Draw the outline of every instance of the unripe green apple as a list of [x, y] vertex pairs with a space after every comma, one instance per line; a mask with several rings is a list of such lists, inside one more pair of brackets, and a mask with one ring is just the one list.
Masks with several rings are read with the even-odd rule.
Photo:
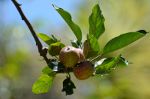
[[76, 66], [78, 67], [74, 67], [73, 72], [76, 78], [80, 80], [84, 80], [88, 78], [93, 75], [94, 69], [94, 67], [91, 62], [87, 61], [84, 61], [80, 63]]
[[63, 48], [62, 48], [59, 55], [59, 59], [62, 64], [63, 62], [63, 65], [67, 68], [71, 68], [75, 66], [78, 62], [80, 58], [80, 56], [78, 52], [78, 50], [75, 50], [77, 49], [71, 46], [67, 46]]

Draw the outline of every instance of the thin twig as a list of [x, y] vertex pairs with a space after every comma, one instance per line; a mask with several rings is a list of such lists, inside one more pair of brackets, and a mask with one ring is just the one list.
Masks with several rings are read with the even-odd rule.
[[91, 60], [89, 61], [94, 62], [102, 58], [104, 56], [101, 54], [97, 56]]
[[50, 60], [48, 59], [46, 55], [47, 53], [43, 48], [43, 47], [39, 39], [36, 34], [36, 33], [33, 28], [32, 26], [24, 14], [21, 8], [21, 4], [18, 3], [17, 0], [12, 0], [12, 1], [19, 13], [22, 19], [23, 21], [24, 19], [24, 21], [28, 27], [36, 43], [36, 45], [38, 49], [40, 56], [42, 56], [46, 62], [48, 64]]

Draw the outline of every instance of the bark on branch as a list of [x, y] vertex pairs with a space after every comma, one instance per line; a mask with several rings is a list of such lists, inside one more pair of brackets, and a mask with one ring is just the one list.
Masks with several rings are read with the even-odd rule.
[[49, 58], [45, 55], [47, 55], [47, 50], [46, 52], [44, 48], [43, 50], [43, 47], [38, 37], [37, 36], [35, 31], [29, 21], [26, 17], [21, 8], [21, 4], [18, 3], [17, 0], [12, 0], [12, 1], [19, 13], [22, 19], [23, 21], [24, 19], [24, 21], [28, 27], [36, 43], [36, 45], [38, 49], [40, 56], [42, 56], [46, 62], [48, 64], [50, 60], [51, 59], [47, 59]]

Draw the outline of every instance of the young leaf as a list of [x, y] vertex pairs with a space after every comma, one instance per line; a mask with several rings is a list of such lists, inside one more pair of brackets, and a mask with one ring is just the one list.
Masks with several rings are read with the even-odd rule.
[[32, 88], [32, 92], [35, 94], [40, 94], [47, 93], [49, 90], [51, 88], [54, 76], [49, 76], [46, 74], [42, 74], [37, 81], [33, 84]]
[[55, 72], [50, 68], [47, 66], [43, 68], [42, 71], [43, 74], [46, 74], [50, 76], [55, 76], [56, 72]]
[[104, 48], [103, 51], [104, 54], [115, 51], [116, 50], [117, 50], [126, 46], [143, 37], [145, 34], [146, 33], [140, 32], [128, 32], [130, 33], [126, 33], [114, 38], [107, 43]]
[[91, 34], [98, 39], [100, 36], [101, 35], [102, 35], [105, 30], [104, 23], [105, 20], [100, 9], [99, 5], [98, 4], [94, 6], [92, 10], [92, 13], [89, 18], [89, 33]]
[[61, 16], [69, 26], [75, 35], [78, 41], [81, 42], [82, 38], [82, 33], [80, 27], [72, 21], [72, 18], [70, 14], [66, 11], [61, 8], [59, 8], [53, 5], [56, 10]]
[[50, 44], [55, 42], [53, 39], [45, 34], [41, 33], [38, 33], [37, 36], [47, 44], [50, 45]]
[[112, 69], [116, 66], [117, 66], [117, 62], [118, 63], [120, 59], [120, 54], [118, 57], [108, 58], [103, 61], [103, 63], [97, 66], [96, 67], [96, 74], [105, 74], [111, 72]]

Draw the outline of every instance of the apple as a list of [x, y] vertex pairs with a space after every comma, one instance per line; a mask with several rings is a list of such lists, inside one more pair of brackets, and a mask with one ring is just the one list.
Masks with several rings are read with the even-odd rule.
[[78, 50], [75, 50], [77, 49], [71, 46], [67, 46], [63, 48], [62, 48], [59, 54], [59, 59], [62, 64], [67, 68], [71, 68], [75, 66], [78, 62], [80, 59], [80, 53], [79, 55]]
[[94, 67], [92, 63], [88, 61], [84, 61], [80, 63], [75, 67], [73, 68], [73, 72], [76, 78], [80, 80], [84, 80], [88, 78], [93, 75], [94, 69]]
[[77, 62], [81, 62], [85, 60], [85, 57], [83, 53], [83, 50], [79, 48], [75, 48], [76, 52], [77, 51], [79, 55], [79, 61]]

